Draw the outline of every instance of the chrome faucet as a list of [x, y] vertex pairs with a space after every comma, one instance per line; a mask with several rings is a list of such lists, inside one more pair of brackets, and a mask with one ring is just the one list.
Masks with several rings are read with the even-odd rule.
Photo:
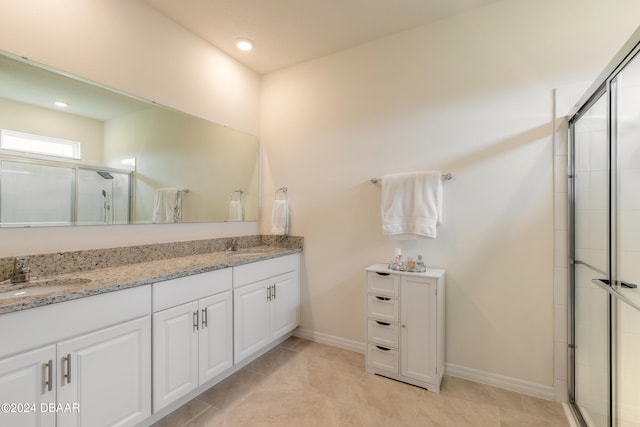
[[16, 257], [14, 260], [14, 268], [10, 279], [11, 283], [19, 283], [28, 282], [30, 279], [30, 269], [27, 265], [27, 262], [25, 258]]
[[228, 253], [237, 251], [237, 248], [238, 242], [237, 238], [233, 238], [231, 241], [227, 242], [225, 253], [226, 252]]

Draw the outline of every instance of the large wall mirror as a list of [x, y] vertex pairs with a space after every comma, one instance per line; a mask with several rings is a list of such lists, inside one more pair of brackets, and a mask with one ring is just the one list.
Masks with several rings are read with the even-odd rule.
[[0, 227], [234, 221], [257, 221], [259, 214], [259, 143], [257, 137], [199, 118], [132, 97], [35, 65], [24, 59], [0, 52]]

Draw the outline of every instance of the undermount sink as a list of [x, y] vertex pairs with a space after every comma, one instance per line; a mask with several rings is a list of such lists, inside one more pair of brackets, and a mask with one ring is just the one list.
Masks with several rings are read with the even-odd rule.
[[262, 256], [268, 254], [265, 252], [237, 252], [233, 253], [232, 251], [231, 255], [235, 257], [239, 257], [242, 258], [246, 257], [248, 258], [253, 257], [257, 257]]
[[6, 299], [33, 296], [44, 295], [69, 289], [75, 286], [89, 283], [92, 279], [78, 278], [70, 278], [68, 279], [51, 279], [35, 280], [22, 284], [16, 284], [4, 288], [8, 289], [0, 293], [0, 299]]

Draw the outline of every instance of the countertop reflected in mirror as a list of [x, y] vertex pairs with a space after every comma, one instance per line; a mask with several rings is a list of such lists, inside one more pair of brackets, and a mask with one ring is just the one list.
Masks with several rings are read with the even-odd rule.
[[[0, 149], [0, 226], [80, 225], [176, 222], [257, 221], [259, 214], [259, 142], [257, 137], [184, 113], [154, 104], [32, 63], [20, 58], [3, 52], [0, 56], [0, 129], [30, 135], [80, 143], [80, 159], [65, 159], [46, 155], [22, 153], [13, 149]], [[56, 101], [66, 103], [66, 107], [55, 106]], [[178, 191], [179, 198], [165, 195]]]

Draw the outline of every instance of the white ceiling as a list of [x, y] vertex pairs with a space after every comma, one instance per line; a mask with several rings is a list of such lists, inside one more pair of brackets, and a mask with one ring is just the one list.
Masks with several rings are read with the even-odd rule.
[[[326, 55], [376, 39], [435, 21], [497, 0], [179, 0], [141, 0], [169, 18], [260, 74], [266, 73]], [[248, 38], [255, 42], [255, 46], [252, 52], [241, 52], [235, 46], [236, 38]]]

